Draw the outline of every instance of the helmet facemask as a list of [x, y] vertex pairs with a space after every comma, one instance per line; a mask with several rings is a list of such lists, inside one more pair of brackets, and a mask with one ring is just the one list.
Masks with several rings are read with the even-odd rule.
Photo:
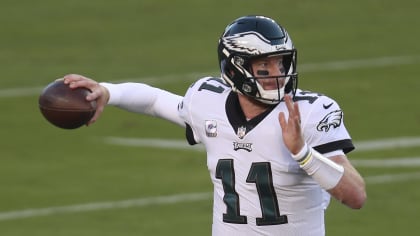
[[[284, 98], [285, 94], [295, 95], [297, 84], [296, 61], [296, 49], [286, 50], [272, 52], [254, 56], [244, 55], [229, 55], [227, 58], [227, 62], [221, 65], [222, 71], [222, 78], [226, 80], [231, 86], [234, 91], [245, 95], [251, 97], [260, 102], [271, 105], [277, 104]], [[258, 73], [258, 71], [253, 71], [251, 67], [252, 61], [259, 58], [272, 57], [276, 56], [281, 56], [283, 60], [283, 66], [284, 70], [281, 74], [274, 76], [269, 76], [268, 71], [262, 71], [267, 73]], [[268, 80], [275, 81], [276, 85], [274, 89], [264, 89], [264, 80]], [[226, 49], [225, 53], [229, 53]]]

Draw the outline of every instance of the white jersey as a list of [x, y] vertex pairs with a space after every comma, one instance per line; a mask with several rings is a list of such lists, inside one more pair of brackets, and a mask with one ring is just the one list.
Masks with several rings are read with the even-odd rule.
[[[255, 118], [247, 121], [240, 109], [236, 94], [221, 79], [207, 77], [196, 82], [190, 87], [178, 109], [187, 126], [187, 138], [190, 144], [203, 143], [207, 153], [207, 164], [214, 187], [213, 220], [212, 235], [288, 235], [324, 235], [324, 211], [327, 204], [325, 192], [316, 182], [301, 169], [284, 144], [278, 117], [279, 111], [288, 114], [287, 106], [282, 102]], [[343, 113], [335, 101], [323, 95], [298, 90], [294, 99], [299, 104], [304, 138], [309, 145], [321, 153], [330, 153], [338, 150], [345, 153], [353, 149], [350, 137], [343, 123]]]

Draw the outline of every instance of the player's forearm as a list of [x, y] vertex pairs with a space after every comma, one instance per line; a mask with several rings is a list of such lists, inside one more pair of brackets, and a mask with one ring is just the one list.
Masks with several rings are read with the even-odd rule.
[[325, 157], [305, 144], [305, 145], [299, 153], [293, 155], [293, 157], [299, 164], [301, 168], [307, 172], [322, 188], [326, 190], [337, 199], [346, 205], [352, 208], [357, 209], [362, 207], [366, 199], [365, 185], [363, 179], [353, 167], [344, 155], [335, 156], [330, 159]]
[[334, 162], [343, 166], [344, 168], [344, 174], [335, 188], [328, 190], [329, 193], [344, 204], [354, 209], [360, 209], [365, 202], [367, 197], [365, 187], [365, 183], [362, 177], [354, 168], [349, 162], [347, 158], [343, 156], [337, 156], [331, 158]]
[[179, 117], [177, 108], [182, 99], [181, 96], [141, 83], [123, 83], [119, 84], [101, 83], [109, 92], [109, 96], [108, 105], [113, 105], [128, 111], [159, 117], [177, 124], [181, 126], [185, 126], [184, 121]]

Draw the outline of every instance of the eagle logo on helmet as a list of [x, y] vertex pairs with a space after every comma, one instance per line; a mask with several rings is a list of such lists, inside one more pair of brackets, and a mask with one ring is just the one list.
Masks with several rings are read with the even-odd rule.
[[[235, 35], [222, 38], [223, 43], [228, 50], [245, 53], [252, 55], [257, 55], [273, 51], [273, 45], [266, 39], [260, 34], [256, 32], [246, 32], [242, 33], [236, 34]], [[279, 49], [274, 48], [275, 51]]]
[[323, 131], [327, 132], [329, 131], [331, 126], [334, 128], [336, 128], [340, 126], [342, 122], [343, 116], [343, 112], [340, 110], [336, 110], [329, 113], [318, 123], [317, 128], [318, 131]]

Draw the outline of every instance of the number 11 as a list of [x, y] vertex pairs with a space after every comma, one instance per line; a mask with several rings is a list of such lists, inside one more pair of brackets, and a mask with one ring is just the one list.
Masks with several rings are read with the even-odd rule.
[[[256, 223], [258, 226], [284, 224], [288, 223], [287, 216], [285, 215], [280, 215], [277, 198], [273, 185], [271, 168], [271, 164], [268, 162], [257, 162], [252, 164], [246, 180], [247, 183], [255, 183], [259, 197], [262, 217], [256, 219]], [[221, 179], [225, 194], [223, 200], [227, 208], [226, 212], [223, 216], [223, 221], [228, 223], [245, 224], [247, 223], [247, 217], [240, 214], [240, 209], [239, 196], [235, 189], [234, 161], [231, 159], [219, 159], [216, 169], [216, 178]]]

